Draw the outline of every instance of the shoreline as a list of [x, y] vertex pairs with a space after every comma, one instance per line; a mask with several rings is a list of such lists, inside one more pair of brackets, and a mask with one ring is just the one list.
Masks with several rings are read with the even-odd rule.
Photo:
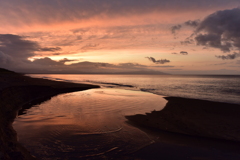
[[136, 126], [144, 127], [153, 130], [158, 130], [176, 133], [182, 134], [190, 136], [202, 137], [240, 142], [239, 127], [240, 129], [240, 119], [239, 115], [240, 111], [240, 105], [220, 102], [215, 102], [204, 100], [194, 99], [175, 97], [163, 97], [168, 101], [166, 105], [163, 110], [159, 111], [153, 111], [150, 113], [133, 115], [131, 116], [126, 116], [129, 122]]
[[0, 144], [1, 142], [0, 149], [0, 159], [20, 159], [18, 160], [25, 159], [36, 159], [17, 141], [17, 132], [13, 129], [12, 124], [17, 115], [19, 110], [29, 108], [34, 104], [38, 104], [46, 100], [50, 99], [50, 98], [59, 94], [90, 89], [96, 88], [100, 88], [99, 86], [86, 84], [80, 84], [64, 82], [54, 81], [49, 80], [45, 79], [35, 78], [28, 77], [20, 74], [14, 73], [0, 73], [0, 101], [1, 99], [0, 108]]
[[[215, 139], [235, 141], [239, 144], [240, 138], [239, 134], [240, 122], [238, 116], [240, 109], [240, 105], [218, 102], [214, 102], [203, 100], [174, 97], [164, 97], [168, 102], [163, 110], [159, 111], [153, 111], [144, 115], [140, 115], [126, 116], [130, 123], [134, 123], [135, 127], [142, 126], [154, 132], [159, 130], [166, 131], [166, 135], [172, 133], [182, 135], [198, 137], [206, 137], [210, 139]], [[27, 109], [34, 105], [45, 101], [59, 94], [95, 88], [99, 88], [99, 86], [86, 84], [80, 84], [49, 80], [38, 78], [33, 78], [17, 74], [5, 75], [0, 75], [0, 97], [1, 101], [0, 106], [0, 143], [4, 145], [0, 145], [0, 159], [36, 159], [18, 142], [16, 131], [12, 128], [12, 124], [20, 108]], [[151, 153], [152, 149], [157, 151], [158, 143], [150, 146], [151, 150], [147, 147], [140, 151], [146, 151], [145, 156]]]

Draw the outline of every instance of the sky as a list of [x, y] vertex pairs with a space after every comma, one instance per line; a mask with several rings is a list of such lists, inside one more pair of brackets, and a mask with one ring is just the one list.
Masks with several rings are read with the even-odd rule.
[[234, 0], [119, 0], [10, 0], [0, 0], [0, 67], [12, 70], [17, 72], [32, 73], [125, 73], [129, 72], [148, 73], [162, 72], [172, 74], [215, 74], [240, 75], [240, 0]]

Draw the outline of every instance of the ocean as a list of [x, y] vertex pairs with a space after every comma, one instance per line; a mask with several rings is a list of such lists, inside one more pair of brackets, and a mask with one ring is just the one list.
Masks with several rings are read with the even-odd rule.
[[95, 84], [99, 85], [104, 88], [120, 88], [130, 90], [138, 90], [164, 96], [171, 96], [178, 97], [199, 99], [220, 102], [240, 104], [240, 76], [206, 75], [200, 75], [196, 76], [188, 75], [98, 75], [84, 74], [86, 75], [78, 74], [31, 74], [27, 76], [43, 78], [54, 80], [78, 83], [86, 83]]

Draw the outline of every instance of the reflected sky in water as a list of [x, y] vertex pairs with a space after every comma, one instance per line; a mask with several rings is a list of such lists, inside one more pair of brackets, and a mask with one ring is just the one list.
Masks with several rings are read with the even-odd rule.
[[[57, 80], [61, 81], [79, 83], [90, 83], [98, 85], [102, 87], [113, 88], [123, 88], [133, 90], [139, 90], [156, 94], [160, 95], [169, 96], [198, 99], [214, 101], [219, 102], [223, 102], [240, 104], [240, 76], [218, 76], [216, 75], [200, 76], [167, 75], [97, 75], [67, 74], [31, 74], [32, 77], [45, 78], [53, 80]], [[134, 87], [126, 87], [126, 85], [130, 85]]]
[[69, 159], [89, 157], [94, 158], [104, 156], [112, 157], [129, 153], [153, 142], [155, 137], [150, 137], [142, 131], [132, 126], [127, 124], [124, 115], [142, 114], [156, 110], [161, 110], [165, 105], [167, 101], [161, 96], [149, 93], [119, 89], [94, 89], [85, 91], [69, 93], [56, 96], [50, 100], [35, 106], [25, 111], [26, 114], [20, 115], [15, 121], [13, 125], [18, 134], [19, 140], [32, 154], [43, 159], [53, 159], [62, 158]]

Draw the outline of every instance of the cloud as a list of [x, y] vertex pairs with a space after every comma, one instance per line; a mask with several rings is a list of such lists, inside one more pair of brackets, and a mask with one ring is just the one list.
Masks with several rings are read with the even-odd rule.
[[63, 59], [58, 61], [61, 63], [65, 64], [67, 62], [71, 62], [76, 61], [78, 60], [72, 60], [65, 58]]
[[223, 55], [218, 55], [215, 57], [225, 60], [230, 60], [234, 59], [238, 57], [240, 57], [240, 53], [238, 53], [234, 52], [233, 54]]
[[54, 53], [51, 55], [60, 55], [60, 53]]
[[66, 58], [63, 59], [58, 61], [52, 60], [52, 59], [48, 57], [43, 57], [45, 58], [33, 59], [35, 60], [31, 63], [34, 64], [42, 65], [53, 66], [58, 66], [63, 65], [67, 62], [72, 62], [77, 60], [70, 60]]
[[34, 64], [51, 66], [62, 65], [63, 63], [58, 62], [51, 59], [47, 57], [44, 58], [36, 59], [32, 62]]
[[23, 37], [17, 35], [7, 34], [0, 34], [0, 51], [6, 54], [11, 57], [16, 58], [22, 59], [26, 59], [35, 55], [35, 53], [34, 52], [39, 50], [40, 48], [40, 46], [35, 42], [26, 40], [25, 41]]
[[182, 51], [179, 53], [175, 52], [171, 53], [176, 55], [180, 54], [183, 55], [188, 55], [188, 52], [186, 51]]
[[169, 61], [171, 60], [164, 59], [156, 60], [155, 58], [151, 57], [144, 57], [150, 60], [152, 62], [156, 64], [163, 64], [171, 62]]
[[195, 39], [197, 43], [197, 45], [201, 45], [207, 47], [209, 47], [218, 48], [224, 52], [230, 52], [230, 49], [232, 46], [231, 42], [226, 42], [222, 43], [221, 36], [221, 35], [209, 33], [210, 34], [198, 34], [195, 38]]
[[[26, 37], [10, 34], [0, 34], [0, 67], [11, 69], [15, 70], [28, 65], [33, 64], [32, 62], [27, 59], [37, 55], [41, 55], [40, 52], [52, 52], [57, 51], [62, 49], [58, 47], [41, 47], [37, 42], [24, 39], [26, 38]], [[53, 64], [55, 63], [49, 59], [45, 58], [46, 59], [35, 60], [34, 64], [52, 64], [56, 65], [57, 63]]]
[[45, 48], [40, 48], [39, 51], [43, 51], [50, 52], [60, 51], [62, 49], [59, 47], [43, 47]]
[[97, 62], [92, 62], [86, 61], [74, 63], [68, 65], [64, 64], [67, 62], [74, 61], [76, 60], [70, 60], [66, 58], [63, 59], [58, 61], [52, 59], [48, 57], [37, 59], [25, 66], [32, 68], [26, 70], [26, 69], [23, 71], [30, 73], [28, 72], [39, 73], [94, 73], [98, 74], [103, 73], [122, 73], [146, 71], [152, 71], [154, 70], [148, 69], [148, 66], [143, 65], [136, 63], [121, 63], [116, 65], [116, 64]]
[[[182, 24], [178, 24], [171, 27], [171, 32], [173, 35], [177, 35], [176, 34], [180, 29], [186, 25], [186, 26], [197, 27], [199, 25], [200, 21], [201, 20], [192, 20], [194, 21], [190, 20], [188, 21], [187, 21]], [[188, 40], [189, 43], [191, 39], [188, 39], [187, 38], [186, 42], [184, 43], [187, 43], [187, 41]]]
[[88, 44], [86, 45], [82, 47], [81, 46], [81, 50], [85, 51], [94, 49], [98, 47], [100, 45], [98, 44]]
[[136, 68], [143, 67], [147, 67], [147, 66], [136, 63], [119, 63], [118, 66], [120, 66], [124, 68], [132, 67], [134, 68], [138, 67]]
[[[149, 68], [149, 66], [143, 65], [136, 63], [124, 63], [116, 64], [97, 62], [90, 62], [86, 61], [78, 63], [79, 59], [72, 59], [64, 58], [60, 60], [54, 60], [46, 56], [55, 55], [59, 55], [59, 53], [55, 53], [53, 52], [62, 50], [62, 48], [53, 46], [49, 47], [41, 46], [37, 41], [25, 40], [30, 37], [25, 37], [17, 35], [8, 34], [6, 35], [0, 34], [0, 67], [8, 69], [19, 72], [28, 73], [123, 73], [134, 72], [145, 73], [150, 72], [155, 70]], [[96, 43], [88, 43], [80, 49], [94, 49], [100, 45]], [[156, 61], [154, 62], [158, 64], [163, 64], [171, 61], [165, 59]], [[40, 55], [47, 57], [41, 58], [34, 58], [31, 62], [29, 59]], [[72, 63], [65, 64], [70, 61]], [[45, 52], [51, 52], [46, 54]], [[60, 56], [63, 56], [62, 52]]]
[[209, 47], [217, 48], [223, 51], [224, 52], [229, 52], [236, 49], [240, 51], [240, 28], [239, 30], [240, 22], [240, 8], [233, 8], [235, 9], [230, 9], [226, 10], [218, 11], [208, 16], [202, 21], [199, 24], [196, 29], [195, 34], [195, 39], [198, 45]]
[[[27, 40], [23, 36], [8, 34], [0, 34], [0, 67], [10, 69], [18, 72], [37, 73], [114, 73], [125, 72], [152, 71], [147, 66], [136, 63], [121, 63], [117, 65], [109, 63], [93, 62], [79, 62], [73, 63], [80, 60], [63, 58], [63, 59], [57, 61], [52, 59], [48, 57], [40, 58], [36, 58], [31, 61], [28, 59], [38, 55], [43, 55], [47, 55], [43, 52], [54, 52], [62, 49], [59, 47], [44, 47], [40, 46], [37, 42], [33, 41]], [[89, 43], [80, 49], [93, 49], [99, 46], [99, 44]], [[50, 55], [57, 55], [60, 53], [52, 53]], [[73, 62], [67, 65], [66, 64], [67, 62]]]
[[173, 26], [172, 25], [171, 30], [172, 34], [176, 35], [176, 32], [180, 30], [182, 27], [182, 25], [178, 25], [180, 24]]
[[12, 60], [12, 58], [8, 55], [0, 51], [0, 66], [9, 64]]
[[197, 27], [199, 25], [200, 21], [201, 20], [191, 20], [184, 22], [185, 25], [193, 27]]
[[183, 45], [187, 45], [195, 43], [193, 42], [195, 41], [191, 38], [190, 37], [186, 38], [184, 41], [179, 42]]
[[174, 0], [170, 0], [166, 1], [162, 0], [153, 0], [149, 1], [143, 0], [124, 0], [118, 1], [100, 0], [83, 0], [79, 1], [75, 0], [51, 0], [51, 2], [48, 0], [35, 1], [29, 0], [20, 1], [10, 0], [0, 0], [1, 4], [0, 9], [0, 15], [6, 15], [2, 17], [2, 22], [15, 23], [12, 21], [16, 21], [15, 25], [31, 24], [35, 22], [41, 23], [43, 24], [67, 22], [72, 21], [83, 20], [99, 16], [103, 17], [106, 16], [114, 18], [121, 15], [124, 16], [128, 16], [134, 14], [138, 15], [151, 12], [174, 11], [185, 12], [192, 9], [197, 10], [205, 10], [214, 9], [218, 7], [226, 7], [233, 6], [237, 4], [237, 0], [220, 0], [202, 1], [198, 1], [182, 0], [181, 3], [178, 3]]
[[184, 51], [181, 51], [180, 54], [183, 55], [188, 55], [188, 52]]
[[25, 37], [17, 35], [9, 34], [0, 34], [0, 51], [15, 59], [17, 58], [20, 59], [26, 59], [30, 57], [32, 57], [36, 55], [36, 52], [53, 52], [61, 50], [61, 48], [59, 47], [41, 47], [38, 43], [34, 41], [26, 40]]

